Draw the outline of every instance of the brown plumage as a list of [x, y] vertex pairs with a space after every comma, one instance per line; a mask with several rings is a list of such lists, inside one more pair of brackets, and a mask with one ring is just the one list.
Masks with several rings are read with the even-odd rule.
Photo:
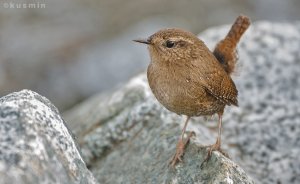
[[229, 74], [232, 74], [235, 68], [237, 60], [238, 60], [237, 56], [236, 47], [241, 37], [245, 31], [246, 31], [250, 24], [250, 20], [248, 17], [241, 15], [236, 20], [232, 26], [226, 37], [217, 44], [213, 52], [214, 56], [216, 57], [223, 67], [225, 71]]
[[164, 29], [157, 32], [151, 36], [146, 40], [134, 40], [134, 41], [147, 44], [150, 53], [151, 61], [147, 71], [147, 75], [150, 87], [158, 101], [169, 110], [178, 114], [187, 116], [181, 136], [178, 142], [176, 152], [170, 164], [174, 166], [181, 158], [184, 152], [184, 148], [188, 140], [183, 140], [185, 131], [189, 118], [193, 116], [212, 115], [216, 113], [219, 115], [219, 132], [217, 142], [210, 147], [206, 161], [210, 158], [212, 151], [216, 150], [221, 151], [221, 127], [222, 123], [221, 118], [226, 105], [233, 105], [237, 106], [238, 102], [237, 98], [238, 92], [235, 85], [230, 76], [234, 69], [236, 61], [236, 46], [241, 36], [250, 24], [249, 18], [240, 15], [224, 40], [220, 41], [213, 53], [207, 48], [205, 44], [192, 33], [179, 29]]

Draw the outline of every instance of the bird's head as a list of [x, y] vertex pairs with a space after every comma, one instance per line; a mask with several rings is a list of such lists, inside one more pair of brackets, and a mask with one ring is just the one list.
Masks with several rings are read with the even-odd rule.
[[201, 48], [203, 47], [204, 43], [200, 40], [193, 34], [189, 32], [179, 29], [164, 29], [155, 33], [148, 38], [144, 39], [133, 40], [133, 41], [145, 44], [147, 43], [150, 54], [151, 60], [155, 62], [183, 62], [183, 60], [190, 60], [197, 57], [198, 53], [201, 52]]

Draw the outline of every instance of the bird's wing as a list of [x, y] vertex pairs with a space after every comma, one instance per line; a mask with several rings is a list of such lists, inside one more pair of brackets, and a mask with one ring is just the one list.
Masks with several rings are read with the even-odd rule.
[[[215, 56], [209, 56], [204, 60], [198, 60], [192, 61], [192, 66], [190, 69], [195, 71], [191, 72], [190, 73], [191, 79], [199, 85], [200, 85], [205, 88], [208, 93], [214, 96], [214, 97], [228, 105], [236, 105], [237, 107], [238, 103], [237, 98], [238, 92], [234, 83], [231, 78], [225, 71], [222, 67], [214, 57]], [[200, 62], [205, 62], [205, 64], [204, 64]], [[207, 58], [212, 58], [210, 59]]]

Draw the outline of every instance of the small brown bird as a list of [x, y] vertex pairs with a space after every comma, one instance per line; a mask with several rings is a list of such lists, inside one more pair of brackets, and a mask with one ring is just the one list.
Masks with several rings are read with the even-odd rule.
[[192, 33], [179, 29], [164, 29], [157, 32], [145, 40], [133, 40], [136, 42], [147, 44], [150, 53], [151, 61], [147, 71], [147, 76], [151, 90], [160, 103], [169, 110], [178, 114], [187, 116], [181, 136], [178, 141], [175, 154], [170, 163], [174, 167], [178, 161], [182, 161], [182, 157], [184, 153], [185, 146], [191, 136], [191, 134], [184, 140], [185, 131], [190, 117], [212, 115], [217, 113], [219, 117], [218, 128], [218, 135], [216, 143], [210, 146], [205, 161], [209, 160], [213, 151], [219, 151], [224, 154], [221, 148], [221, 139], [222, 117], [223, 112], [226, 105], [233, 105], [238, 106], [238, 99], [237, 101], [238, 92], [235, 85], [230, 76], [234, 70], [237, 59], [236, 48], [238, 42], [245, 31], [246, 31], [250, 24], [249, 18], [242, 15], [238, 17], [225, 38], [219, 42], [212, 53], [205, 44]]

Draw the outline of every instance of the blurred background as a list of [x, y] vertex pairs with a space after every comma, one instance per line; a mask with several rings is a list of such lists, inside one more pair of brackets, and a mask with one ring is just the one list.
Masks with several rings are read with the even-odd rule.
[[281, 21], [300, 20], [300, 0], [192, 0], [182, 1], [160, 0], [133, 0], [129, 1], [117, 0], [23, 0], [0, 0], [0, 96], [26, 88], [33, 90], [47, 97], [62, 111], [67, 109], [86, 98], [94, 94], [105, 91], [109, 91], [121, 85], [130, 78], [146, 69], [149, 59], [146, 47], [132, 42], [132, 39], [146, 37], [162, 28], [171, 27], [180, 27], [193, 32], [197, 34], [209, 27], [232, 23], [238, 15], [242, 13], [251, 17], [252, 21], [261, 20]]

